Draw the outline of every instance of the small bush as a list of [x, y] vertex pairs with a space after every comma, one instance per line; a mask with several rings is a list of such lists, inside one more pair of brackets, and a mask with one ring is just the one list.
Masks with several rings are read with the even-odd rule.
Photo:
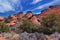
[[0, 25], [0, 32], [10, 32], [9, 26], [8, 25], [7, 26], [5, 22], [1, 22]]
[[5, 22], [8, 23], [13, 19], [6, 19]]

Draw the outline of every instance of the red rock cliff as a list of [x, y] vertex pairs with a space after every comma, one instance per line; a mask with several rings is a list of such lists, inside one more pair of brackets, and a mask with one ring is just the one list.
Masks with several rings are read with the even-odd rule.
[[[33, 12], [29, 11], [25, 14], [22, 13], [24, 12], [20, 12], [17, 14], [13, 14], [8, 17], [13, 19], [12, 20], [10, 23], [11, 25], [15, 23], [18, 17], [19, 18], [24, 18], [24, 17], [28, 18], [28, 21], [29, 19], [32, 23], [36, 24], [40, 24], [41, 23], [41, 19], [45, 16], [49, 15], [48, 14], [53, 12], [57, 14], [58, 16], [60, 13], [60, 5], [56, 5], [58, 6], [51, 6], [48, 8], [42, 11], [40, 14], [36, 15], [35, 15], [31, 13]], [[4, 18], [2, 17], [0, 17], [0, 20], [4, 20]], [[34, 15], [34, 16], [33, 17], [33, 15]], [[39, 21], [38, 22], [38, 20], [39, 20]]]
[[31, 11], [28, 11], [25, 16], [25, 17], [29, 18], [33, 15]]
[[56, 5], [58, 6], [51, 6], [48, 8], [42, 11], [41, 14], [38, 15], [38, 18], [42, 18], [43, 16], [47, 16], [48, 14], [53, 12], [57, 14], [57, 15], [60, 14], [60, 5]]
[[17, 15], [17, 18], [21, 18], [25, 16], [24, 15], [23, 12], [19, 12]]

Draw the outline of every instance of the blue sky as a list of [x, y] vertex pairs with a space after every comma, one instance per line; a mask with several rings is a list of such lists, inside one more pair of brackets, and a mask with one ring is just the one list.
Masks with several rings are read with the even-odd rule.
[[43, 10], [46, 8], [47, 8], [52, 5], [60, 5], [60, 0], [0, 0], [0, 16], [4, 16], [5, 17], [11, 14], [15, 14], [21, 11], [25, 13], [28, 11], [32, 11], [34, 15], [35, 14], [38, 14]]

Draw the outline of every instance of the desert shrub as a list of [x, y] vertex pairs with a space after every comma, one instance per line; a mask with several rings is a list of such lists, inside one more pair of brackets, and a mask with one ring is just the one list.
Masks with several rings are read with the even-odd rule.
[[42, 31], [42, 33], [50, 35], [51, 34], [57, 31], [58, 32], [60, 32], [60, 15], [56, 15], [56, 13], [54, 12], [50, 13], [48, 13], [48, 15], [43, 17], [41, 23], [43, 24], [39, 25], [33, 24], [33, 23], [26, 19], [23, 19], [22, 21], [22, 25], [19, 26], [18, 29], [23, 31], [24, 32], [25, 31], [30, 33], [37, 32], [41, 33]]
[[26, 19], [21, 20], [24, 22], [22, 23], [24, 24], [20, 25], [19, 29], [23, 31], [24, 32], [25, 31], [29, 33], [38, 32], [39, 32], [40, 28], [40, 26], [35, 24], [34, 24], [28, 20]]
[[55, 26], [54, 27], [56, 31], [60, 32], [60, 15], [57, 15], [56, 18], [55, 22]]
[[[42, 32], [46, 34], [50, 34], [56, 31], [54, 29], [53, 27], [55, 26], [56, 15], [53, 13], [49, 13], [48, 15], [43, 17], [42, 20], [42, 26], [45, 28], [42, 28]], [[44, 32], [44, 30], [45, 30], [45, 31]]]
[[46, 27], [42, 27], [40, 32], [45, 34], [49, 35], [55, 32], [55, 29], [54, 28]]
[[0, 25], [0, 33], [3, 32], [10, 32], [10, 30], [8, 24], [7, 26], [5, 22], [1, 22]]
[[13, 19], [9, 18], [11, 19], [7, 18], [9, 19], [5, 19], [5, 22], [8, 23]]

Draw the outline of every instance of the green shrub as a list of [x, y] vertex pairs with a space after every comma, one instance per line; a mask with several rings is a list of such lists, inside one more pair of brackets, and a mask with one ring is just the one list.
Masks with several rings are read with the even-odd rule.
[[20, 25], [19, 29], [23, 31], [24, 32], [25, 31], [29, 33], [35, 32], [39, 32], [40, 28], [40, 26], [35, 24], [34, 24], [26, 19], [21, 20], [24, 22], [22, 23], [24, 24]]
[[5, 22], [8, 23], [13, 19], [6, 19]]
[[42, 22], [42, 27], [43, 25], [42, 32], [45, 34], [52, 34], [55, 30], [54, 31], [53, 26], [55, 26], [55, 22], [56, 18], [54, 13], [49, 13], [48, 15], [43, 17]]
[[7, 26], [5, 22], [1, 22], [0, 25], [0, 32], [10, 32], [9, 26], [8, 25]]
[[54, 28], [46, 27], [42, 27], [41, 29], [41, 33], [43, 33], [49, 35], [55, 32], [55, 29]]
[[21, 24], [18, 29], [24, 31], [22, 32], [26, 31], [30, 33], [37, 32], [41, 33], [41, 32], [45, 34], [49, 34], [48, 35], [53, 33], [57, 31], [58, 32], [60, 32], [60, 15], [55, 15], [57, 14], [53, 12], [51, 13], [50, 13], [46, 16], [43, 17], [41, 22], [43, 23], [40, 25], [33, 24], [33, 23], [28, 20], [24, 18], [25, 19], [19, 21], [22, 22], [22, 26]]

